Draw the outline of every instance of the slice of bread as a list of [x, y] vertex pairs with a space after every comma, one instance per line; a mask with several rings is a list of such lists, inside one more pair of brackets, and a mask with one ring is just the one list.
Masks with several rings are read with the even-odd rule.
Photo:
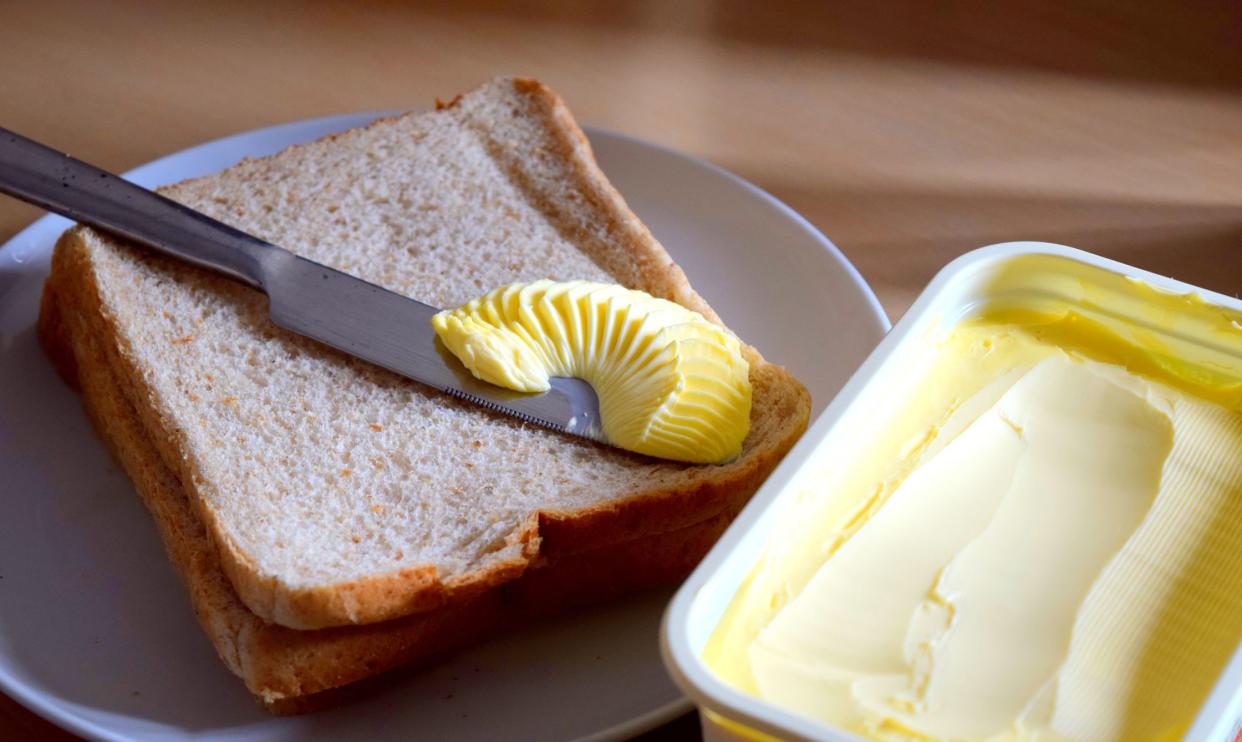
[[[182, 493], [236, 596], [256, 618], [296, 629], [379, 622], [478, 598], [542, 563], [704, 523], [744, 502], [806, 427], [810, 395], [792, 376], [746, 347], [754, 393], [751, 430], [739, 458], [724, 466], [695, 466], [659, 461], [551, 433], [484, 411], [272, 326], [262, 295], [213, 274], [143, 251], [88, 228], [74, 228], [57, 245], [50, 284], [73, 332], [97, 340], [99, 351], [79, 358], [84, 387], [103, 362], [157, 455], [130, 467], [166, 469], [167, 488]], [[501, 284], [545, 278], [613, 281], [673, 300], [718, 320], [596, 166], [585, 138], [556, 94], [532, 80], [497, 79], [431, 112], [392, 118], [162, 190], [176, 200], [309, 258], [435, 305], [450, 307]]]
[[561, 611], [675, 581], [689, 572], [730, 522], [732, 510], [686, 528], [602, 547], [535, 566], [516, 580], [446, 607], [382, 623], [299, 631], [267, 622], [244, 607], [223, 571], [213, 541], [173, 472], [164, 464], [126, 393], [92, 316], [66, 298], [76, 295], [53, 280], [45, 290], [38, 337], [64, 378], [81, 391], [87, 413], [97, 431], [131, 479], [154, 518], [170, 558], [190, 591], [193, 611], [225, 664], [269, 710], [280, 714], [312, 711], [344, 700], [343, 687], [403, 664], [431, 659], [489, 633]]

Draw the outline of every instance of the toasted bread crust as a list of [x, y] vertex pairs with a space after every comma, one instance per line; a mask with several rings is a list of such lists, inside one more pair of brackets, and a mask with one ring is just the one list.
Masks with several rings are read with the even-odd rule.
[[[589, 550], [692, 526], [740, 508], [805, 429], [809, 414], [809, 393], [786, 371], [765, 361], [753, 348], [745, 347], [755, 394], [751, 436], [738, 460], [726, 466], [705, 467], [689, 485], [642, 492], [630, 497], [570, 511], [535, 511], [507, 538], [507, 543], [519, 547], [508, 557], [459, 575], [439, 576], [434, 565], [417, 565], [353, 580], [313, 586], [290, 585], [272, 574], [265, 574], [238, 544], [231, 541], [197, 489], [205, 483], [181, 426], [146, 380], [122, 327], [118, 327], [101, 298], [87, 241], [112, 239], [78, 227], [62, 237], [53, 260], [53, 276], [65, 303], [82, 320], [81, 334], [98, 339], [99, 352], [120, 382], [116, 384], [149, 436], [163, 465], [177, 478], [214, 545], [223, 572], [248, 610], [269, 621], [300, 629], [380, 622], [464, 602], [518, 578], [532, 567]], [[546, 87], [534, 81], [513, 80], [514, 89], [534, 100], [558, 149], [555, 155], [573, 164], [574, 186], [607, 223], [608, 239], [574, 233], [573, 242], [622, 283], [680, 303], [719, 322], [714, 312], [691, 288], [684, 275], [598, 169], [585, 138], [562, 101]], [[556, 220], [556, 203], [535, 201]], [[522, 176], [520, 162], [506, 162], [516, 180]], [[183, 185], [166, 190], [175, 199]], [[444, 108], [460, 105], [460, 96]]]
[[479, 592], [448, 607], [382, 623], [304, 631], [268, 623], [244, 606], [223, 570], [216, 547], [173, 473], [167, 468], [119, 382], [120, 377], [98, 337], [87, 330], [86, 309], [60, 298], [66, 295], [53, 280], [45, 288], [39, 326], [39, 340], [67, 382], [80, 389], [88, 416], [110, 451], [128, 473], [154, 519], [170, 559], [188, 587], [194, 612], [222, 660], [273, 713], [304, 713], [352, 698], [338, 689], [403, 665], [429, 660], [496, 631], [545, 616], [652, 587], [675, 582], [691, 570], [732, 519], [731, 511], [679, 530], [591, 550], [529, 569], [520, 579]]

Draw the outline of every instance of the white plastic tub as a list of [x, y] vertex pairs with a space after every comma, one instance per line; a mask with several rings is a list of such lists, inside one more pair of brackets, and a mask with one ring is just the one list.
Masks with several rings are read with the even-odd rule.
[[[797, 495], [817, 472], [834, 461], [846, 467], [873, 421], [884, 408], [889, 391], [907, 379], [917, 340], [940, 325], [951, 325], [997, 297], [993, 279], [1005, 263], [1027, 255], [1045, 255], [1087, 264], [1174, 294], [1196, 294], [1206, 303], [1242, 313], [1242, 302], [1074, 249], [1045, 243], [1017, 242], [990, 246], [968, 253], [943, 269], [766, 482], [733, 525], [678, 592], [665, 616], [662, 634], [663, 655], [671, 676], [701, 709], [705, 740], [754, 739], [857, 740], [853, 735], [769, 704], [725, 684], [701, 659], [702, 650], [721, 617], [778, 527], [799, 504]], [[1232, 740], [1242, 716], [1242, 650], [1241, 646], [1211, 692], [1184, 739], [1194, 742]], [[1223, 350], [1230, 354], [1239, 346], [1230, 340]]]

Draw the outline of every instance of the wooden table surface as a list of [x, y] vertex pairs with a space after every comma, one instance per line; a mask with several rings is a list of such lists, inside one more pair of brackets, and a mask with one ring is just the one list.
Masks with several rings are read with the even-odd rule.
[[[592, 5], [553, 0], [515, 11], [492, 1], [463, 6], [447, 1], [421, 4], [65, 2], [7, 3], [0, 7], [0, 123], [116, 171], [212, 138], [261, 126], [347, 111], [423, 107], [500, 73], [534, 76], [557, 88], [584, 123], [619, 130], [707, 158], [755, 182], [811, 219], [860, 268], [895, 321], [937, 269], [964, 250], [999, 241], [1034, 239], [1071, 244], [1235, 296], [1242, 290], [1242, 6], [1228, 2], [997, 2], [768, 4], [731, 0]], [[58, 732], [0, 695], [0, 738], [56, 738]], [[0, 243], [40, 215], [34, 208], [0, 199]], [[670, 739], [695, 735], [693, 719], [684, 719], [658, 735]]]

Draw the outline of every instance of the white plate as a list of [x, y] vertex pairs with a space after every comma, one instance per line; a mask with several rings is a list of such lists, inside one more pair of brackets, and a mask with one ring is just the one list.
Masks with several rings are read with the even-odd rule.
[[[190, 612], [188, 600], [130, 483], [93, 436], [74, 393], [61, 383], [38, 348], [34, 327], [40, 290], [55, 239], [69, 222], [46, 216], [0, 248], [0, 466], [4, 516], [0, 520], [0, 688], [30, 709], [79, 734], [100, 739], [148, 738], [187, 734], [214, 739], [565, 739], [584, 736], [614, 738], [643, 732], [690, 708], [661, 667], [657, 640], [660, 617], [671, 592], [648, 595], [503, 636], [421, 672], [400, 674], [383, 690], [344, 708], [304, 717], [274, 718], [259, 709], [216, 657]], [[871, 290], [835, 247], [803, 219], [755, 187], [709, 164], [627, 137], [596, 130], [589, 135], [604, 170], [730, 326], [809, 385], [817, 415], [889, 327]], [[149, 187], [216, 171], [246, 156], [259, 156], [371, 120], [373, 113], [303, 121], [228, 137], [152, 162], [127, 175]]]

